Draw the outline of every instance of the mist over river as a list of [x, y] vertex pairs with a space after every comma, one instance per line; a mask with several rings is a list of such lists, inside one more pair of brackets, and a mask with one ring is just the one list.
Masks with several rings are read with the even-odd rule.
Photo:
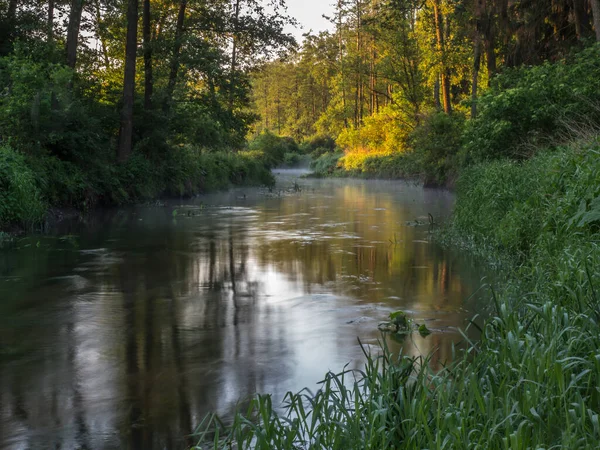
[[280, 401], [288, 390], [315, 389], [327, 371], [361, 367], [365, 360], [357, 339], [373, 347], [381, 336], [377, 326], [393, 311], [404, 310], [419, 323], [426, 323], [433, 334], [425, 339], [416, 333], [400, 342], [389, 342], [392, 349], [412, 356], [435, 352], [432, 363], [435, 369], [452, 357], [452, 344], [461, 341], [459, 332], [478, 311], [478, 289], [484, 274], [468, 255], [441, 247], [431, 241], [429, 213], [439, 222], [450, 216], [455, 198], [447, 191], [421, 188], [404, 182], [299, 178], [300, 172], [279, 170], [276, 189], [247, 188], [201, 196], [192, 200], [170, 200], [153, 205], [93, 212], [84, 219], [61, 223], [47, 235], [23, 237], [11, 248], [0, 250], [0, 449], [184, 449], [193, 442], [187, 437], [210, 411], [229, 417], [239, 401], [258, 393], [272, 393]]

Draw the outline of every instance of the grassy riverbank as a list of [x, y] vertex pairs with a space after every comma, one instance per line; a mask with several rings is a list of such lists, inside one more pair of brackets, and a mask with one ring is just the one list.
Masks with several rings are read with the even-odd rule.
[[[362, 373], [329, 374], [317, 395], [303, 392], [287, 396], [287, 417], [275, 414], [269, 395], [257, 397], [249, 411], [237, 417], [232, 427], [218, 427], [218, 439], [198, 448], [224, 448], [231, 444], [239, 448], [276, 449], [309, 448], [345, 449], [444, 448], [526, 449], [531, 448], [596, 448], [600, 438], [600, 205], [600, 143], [594, 138], [545, 152], [523, 163], [500, 161], [477, 165], [463, 173], [458, 184], [458, 201], [454, 220], [445, 238], [485, 251], [488, 257], [501, 257], [510, 261], [509, 282], [488, 294], [493, 313], [486, 322], [480, 342], [470, 343], [468, 351], [456, 354], [456, 360], [443, 371], [432, 374], [425, 360], [385, 354], [380, 357], [372, 357]], [[215, 431], [215, 421], [207, 429]]]
[[270, 169], [280, 160], [260, 150], [236, 152], [205, 152], [189, 147], [175, 147], [157, 159], [144, 155], [134, 155], [123, 165], [113, 164], [108, 154], [106, 160], [100, 157], [81, 163], [67, 162], [51, 156], [33, 158], [5, 146], [0, 148], [0, 184], [4, 187], [0, 192], [0, 229], [34, 229], [44, 223], [50, 208], [73, 208], [81, 212], [100, 205], [116, 205], [146, 201], [162, 196], [190, 196], [207, 191], [226, 188], [232, 185], [270, 185], [274, 181]]

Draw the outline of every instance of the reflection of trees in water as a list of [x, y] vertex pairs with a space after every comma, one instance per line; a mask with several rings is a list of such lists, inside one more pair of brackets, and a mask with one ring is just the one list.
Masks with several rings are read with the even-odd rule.
[[[443, 308], [443, 303], [449, 301], [455, 305], [462, 304], [470, 284], [463, 281], [466, 272], [464, 264], [457, 264], [446, 251], [425, 242], [415, 242], [426, 238], [426, 233], [404, 224], [413, 218], [405, 210], [398, 208], [390, 201], [372, 199], [371, 207], [361, 195], [361, 191], [350, 191], [345, 199], [349, 203], [338, 205], [334, 208], [313, 208], [309, 217], [296, 217], [297, 205], [291, 202], [283, 204], [277, 214], [280, 221], [277, 226], [282, 235], [289, 234], [290, 238], [277, 240], [271, 239], [268, 233], [258, 238], [258, 258], [262, 266], [276, 266], [289, 275], [291, 281], [302, 281], [305, 291], [310, 293], [325, 286], [339, 293], [374, 301], [381, 301], [391, 295], [406, 298], [415, 298], [429, 302], [428, 306]], [[381, 210], [369, 215], [364, 211], [371, 211], [376, 202]], [[323, 232], [323, 223], [332, 225]], [[270, 218], [264, 216], [263, 221], [269, 223]], [[301, 239], [308, 235], [312, 239]], [[388, 242], [393, 237], [395, 243]]]
[[[110, 430], [122, 437], [120, 446], [133, 449], [183, 448], [194, 424], [208, 411], [231, 412], [239, 398], [273, 388], [273, 380], [290, 378], [295, 350], [290, 343], [287, 312], [270, 304], [265, 298], [269, 271], [287, 275], [286, 287], [295, 286], [308, 293], [331, 290], [377, 303], [392, 295], [413, 299], [407, 308], [452, 308], [467, 296], [461, 265], [432, 245], [412, 243], [419, 233], [401, 224], [414, 218], [386, 197], [377, 198], [346, 189], [337, 206], [329, 199], [316, 199], [310, 203], [280, 201], [278, 210], [262, 211], [254, 223], [224, 217], [206, 218], [206, 223], [188, 222], [174, 227], [168, 210], [158, 212], [166, 217], [149, 228], [139, 225], [137, 216], [119, 215], [117, 228], [101, 221], [92, 224], [93, 242], [110, 247], [103, 256], [107, 263], [84, 272], [92, 288], [66, 297], [64, 286], [37, 285], [25, 298], [68, 303], [70, 309], [52, 316], [50, 327], [32, 323], [34, 338], [21, 331], [14, 338], [53, 343], [54, 352], [38, 351], [33, 362], [0, 369], [0, 407], [7, 419], [0, 421], [0, 435], [8, 426], [23, 427], [25, 434], [39, 428], [39, 410], [48, 412], [50, 441], [68, 449], [74, 441], [82, 448], [98, 448], [97, 438]], [[451, 354], [446, 336], [434, 334], [425, 340], [415, 337], [415, 343], [404, 343], [407, 352], [428, 351], [439, 347], [436, 364], [444, 363]], [[60, 257], [61, 269], [52, 269], [53, 259], [48, 256], [32, 274], [53, 273], [73, 264], [80, 266], [95, 256], [82, 256], [75, 252]], [[85, 376], [99, 377], [110, 384], [109, 392], [102, 392], [104, 405], [99, 411], [93, 393], [94, 380], [85, 379], [81, 368], [86, 367]], [[99, 358], [86, 358], [85, 345], [93, 347]], [[396, 233], [401, 244], [394, 246], [386, 242]], [[284, 224], [270, 225], [275, 215], [284, 219]], [[310, 216], [289, 217], [298, 212], [306, 212], [311, 205]], [[375, 206], [386, 210], [364, 214]], [[312, 240], [301, 239], [310, 233], [317, 237]], [[280, 240], [270, 235], [270, 231], [279, 232]], [[337, 220], [350, 225], [334, 226]], [[338, 336], [340, 346], [349, 345]], [[69, 432], [64, 424], [75, 424]]]

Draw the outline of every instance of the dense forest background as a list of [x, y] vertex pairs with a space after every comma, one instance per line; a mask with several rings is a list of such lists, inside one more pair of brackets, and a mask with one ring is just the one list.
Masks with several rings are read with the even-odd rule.
[[233, 184], [272, 184], [271, 168], [281, 163], [298, 161], [294, 154], [311, 153], [316, 174], [397, 177], [417, 177], [429, 184], [452, 184], [463, 167], [492, 158], [530, 158], [540, 147], [592, 131], [600, 121], [600, 47], [600, 0], [338, 0], [331, 18], [332, 31], [306, 35], [300, 47], [284, 28], [295, 23], [280, 0], [233, 0], [70, 0], [1, 0], [0, 13], [0, 227], [40, 225], [52, 207], [90, 208], [95, 205], [143, 201], [162, 195], [188, 195]]
[[559, 134], [594, 127], [598, 118], [598, 89], [600, 85], [600, 57], [592, 43], [600, 38], [600, 2], [596, 0], [548, 0], [534, 1], [488, 0], [339, 0], [330, 20], [335, 31], [306, 36], [301, 49], [285, 59], [272, 61], [253, 77], [255, 110], [261, 114], [260, 129], [302, 140], [320, 137], [320, 149], [314, 156], [336, 149], [324, 137], [334, 138], [345, 154], [326, 153], [314, 167], [323, 174], [345, 173], [392, 176], [417, 174], [433, 183], [443, 183], [454, 178], [460, 167], [485, 159], [503, 157], [526, 158], [542, 143], [555, 139]]

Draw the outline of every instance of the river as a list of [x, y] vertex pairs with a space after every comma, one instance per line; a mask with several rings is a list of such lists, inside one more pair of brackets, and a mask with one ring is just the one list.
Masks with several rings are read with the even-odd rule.
[[375, 346], [380, 336], [377, 326], [394, 310], [404, 310], [418, 323], [426, 323], [433, 334], [425, 338], [415, 334], [390, 346], [409, 355], [433, 354], [434, 369], [452, 358], [452, 344], [462, 340], [457, 328], [465, 327], [479, 309], [478, 290], [483, 272], [466, 254], [442, 248], [431, 241], [429, 213], [439, 222], [450, 216], [454, 200], [452, 193], [391, 181], [298, 179], [299, 172], [279, 171], [277, 187], [270, 191], [258, 188], [238, 189], [187, 200], [171, 200], [150, 205], [94, 212], [82, 220], [65, 221], [43, 236], [26, 236], [0, 254], [0, 449], [183, 449], [192, 442], [187, 436], [208, 412], [214, 411], [228, 418], [238, 402], [260, 391], [281, 399], [286, 391], [315, 386], [327, 371], [361, 367], [364, 360], [357, 336], [368, 346]]

